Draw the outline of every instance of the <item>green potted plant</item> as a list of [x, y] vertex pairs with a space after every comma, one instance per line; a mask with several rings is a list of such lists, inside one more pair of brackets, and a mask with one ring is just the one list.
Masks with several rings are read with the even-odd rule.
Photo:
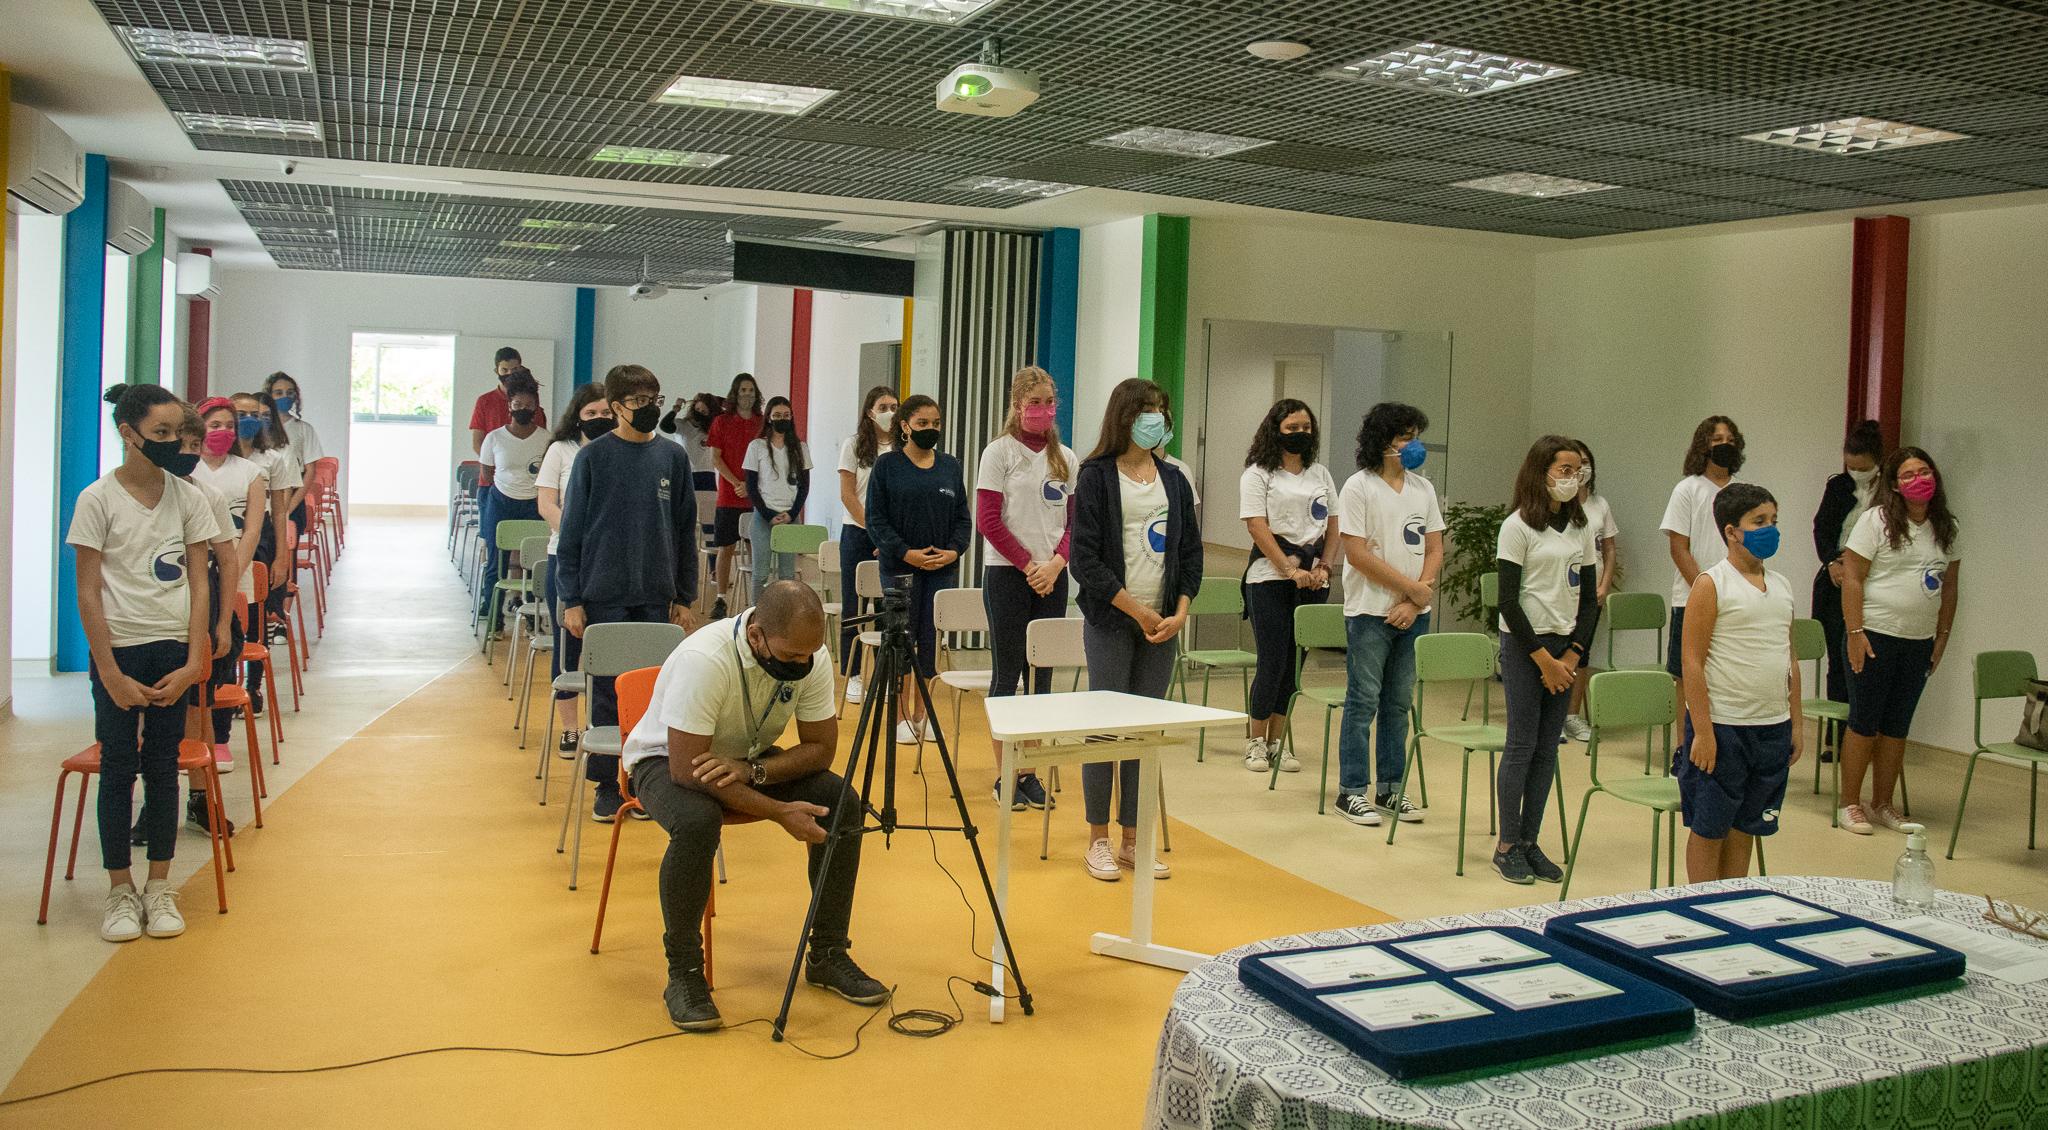
[[1498, 532], [1510, 509], [1506, 503], [1480, 504], [1454, 502], [1445, 507], [1446, 560], [1439, 584], [1439, 610], [1447, 610], [1463, 622], [1478, 625], [1482, 620], [1480, 576], [1495, 571]]

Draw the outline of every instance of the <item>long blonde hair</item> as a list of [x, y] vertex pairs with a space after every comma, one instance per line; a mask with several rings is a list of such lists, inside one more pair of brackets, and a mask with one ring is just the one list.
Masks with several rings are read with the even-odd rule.
[[[1036, 366], [1025, 366], [1014, 374], [1009, 396], [1010, 405], [1003, 427], [1004, 434], [1022, 440], [1024, 433], [1021, 421], [1021, 405], [1028, 394], [1042, 384], [1056, 386], [1054, 379], [1048, 371]], [[1048, 473], [1051, 479], [1064, 482], [1070, 478], [1070, 469], [1065, 457], [1056, 423], [1048, 427], [1044, 435]]]

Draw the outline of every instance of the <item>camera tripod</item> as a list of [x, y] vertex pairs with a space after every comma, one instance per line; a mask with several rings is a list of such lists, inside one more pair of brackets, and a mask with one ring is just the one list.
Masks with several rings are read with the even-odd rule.
[[[899, 831], [956, 832], [964, 837], [972, 853], [1010, 977], [1016, 984], [1018, 1004], [1027, 1016], [1033, 1013], [1032, 997], [1018, 969], [1005, 922], [944, 735], [937, 726], [936, 714], [925, 679], [916, 673], [909, 629], [907, 592], [900, 588], [885, 589], [880, 612], [843, 621], [847, 627], [874, 622], [881, 637], [842, 776], [842, 790], [834, 805], [819, 874], [828, 876], [837, 848], [846, 837], [879, 833], [887, 839]], [[903, 677], [911, 675], [938, 758], [950, 786], [959, 819], [958, 825], [903, 824], [898, 821], [895, 802], [897, 758], [896, 726]], [[814, 885], [779, 1011], [773, 1023], [772, 1039], [782, 1042], [800, 971], [811, 944], [823, 882]], [[853, 784], [857, 769], [861, 775], [858, 826], [842, 827], [854, 799]], [[881, 807], [872, 804], [872, 785], [879, 765], [883, 776]]]

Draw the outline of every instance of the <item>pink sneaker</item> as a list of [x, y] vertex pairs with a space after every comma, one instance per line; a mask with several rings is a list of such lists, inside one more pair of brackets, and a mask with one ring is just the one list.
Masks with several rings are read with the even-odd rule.
[[231, 753], [227, 743], [218, 743], [213, 745], [213, 754], [217, 773], [225, 775], [232, 772], [234, 765]]

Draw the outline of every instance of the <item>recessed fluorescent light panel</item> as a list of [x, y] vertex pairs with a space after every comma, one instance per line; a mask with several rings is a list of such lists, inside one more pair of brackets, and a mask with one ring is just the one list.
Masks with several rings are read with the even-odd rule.
[[729, 159], [729, 155], [712, 153], [608, 145], [600, 148], [589, 157], [590, 161], [688, 168], [711, 168]]
[[1849, 117], [1826, 122], [1790, 127], [1743, 135], [1744, 139], [1770, 143], [1832, 155], [1851, 155], [1964, 139], [1969, 135], [1869, 117]]
[[296, 217], [311, 216], [330, 217], [335, 214], [332, 205], [313, 204], [260, 202], [241, 205], [244, 215], [254, 218], [259, 216], [280, 215]]
[[1321, 76], [1459, 96], [1473, 96], [1577, 73], [1576, 69], [1489, 52], [1422, 42], [1321, 72]]
[[1084, 186], [1064, 183], [994, 176], [964, 177], [943, 187], [954, 190], [987, 192], [1036, 198], [1050, 198], [1078, 190]]
[[658, 103], [706, 108], [738, 110], [789, 115], [803, 115], [838, 91], [831, 89], [692, 76], [685, 75], [677, 78], [654, 100]]
[[175, 116], [181, 127], [189, 133], [214, 136], [318, 142], [324, 138], [319, 122], [273, 118], [179, 112]]
[[302, 40], [231, 35], [134, 27], [117, 28], [124, 43], [137, 60], [145, 62], [309, 72], [313, 69], [309, 44]]
[[617, 225], [611, 223], [576, 221], [528, 217], [522, 220], [519, 226], [527, 229], [565, 231], [606, 232], [616, 229]]
[[574, 244], [506, 239], [499, 242], [499, 247], [510, 250], [517, 250], [551, 252], [573, 252], [580, 249], [581, 244]]
[[1097, 140], [1093, 145], [1196, 158], [1218, 158], [1271, 144], [1266, 140], [1161, 127], [1138, 127]]
[[1616, 185], [1534, 173], [1508, 173], [1454, 183], [1455, 187], [1535, 197], [1557, 197], [1613, 189]]
[[844, 13], [882, 16], [948, 25], [960, 25], [995, 4], [998, 0], [762, 0], [764, 2]]

